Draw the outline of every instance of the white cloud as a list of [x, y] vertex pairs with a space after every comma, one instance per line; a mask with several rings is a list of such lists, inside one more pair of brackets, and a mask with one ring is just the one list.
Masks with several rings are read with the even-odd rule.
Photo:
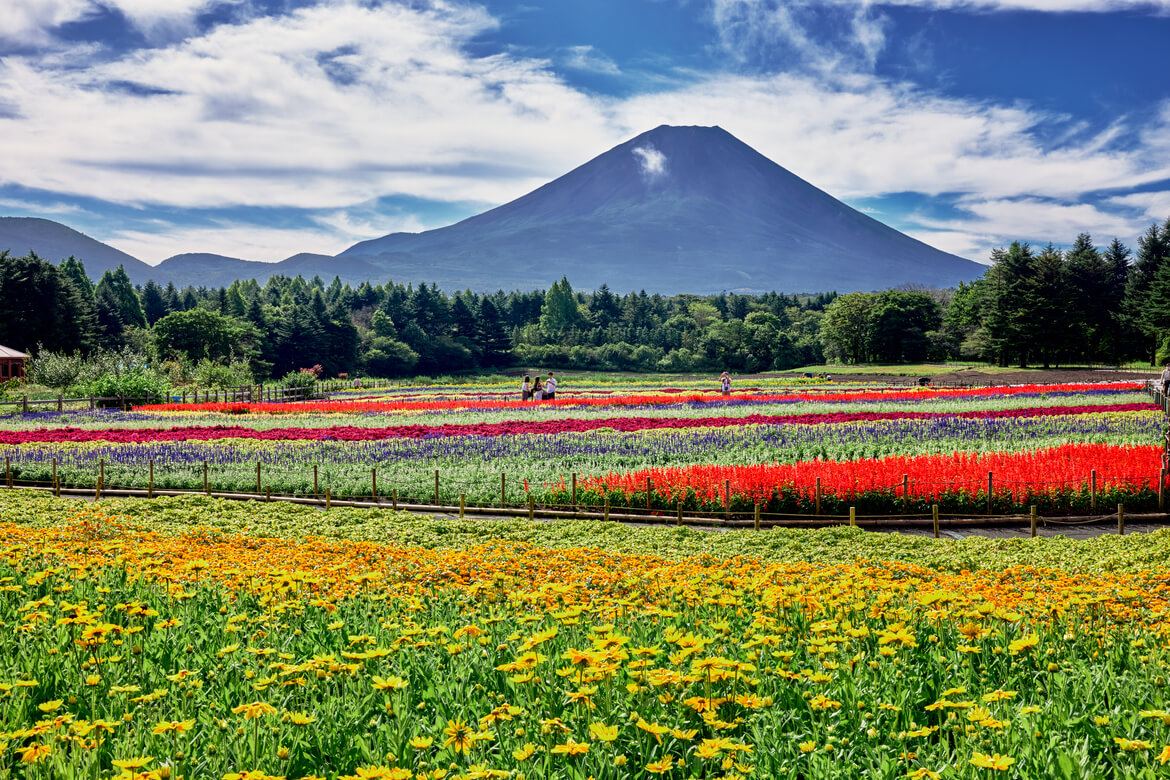
[[265, 228], [249, 224], [226, 223], [215, 227], [187, 227], [170, 224], [159, 224], [156, 230], [117, 230], [102, 241], [145, 262], [154, 265], [178, 253], [203, 252], [262, 262], [276, 262], [298, 253], [305, 252], [334, 255], [346, 248], [350, 243], [333, 231], [308, 227], [304, 229]]
[[667, 167], [667, 158], [663, 153], [652, 146], [641, 146], [633, 149], [632, 153], [637, 159], [643, 177], [648, 180], [654, 180], [665, 174]]
[[1117, 196], [1109, 199], [1110, 203], [1123, 208], [1140, 210], [1143, 219], [1147, 222], [1154, 221], [1161, 223], [1170, 217], [1170, 191], [1156, 191]]
[[0, 41], [8, 41], [23, 45], [33, 45], [42, 44], [50, 38], [49, 31], [65, 23], [79, 20], [96, 10], [90, 0], [6, 0], [0, 14]]
[[718, 124], [775, 161], [838, 198], [858, 198], [908, 190], [933, 195], [945, 193], [978, 193], [987, 199], [1033, 196], [1067, 199], [1095, 190], [1132, 187], [1170, 177], [1170, 159], [1147, 154], [1142, 147], [1122, 152], [1094, 137], [1053, 150], [1041, 140], [1043, 130], [1067, 121], [1018, 106], [1005, 106], [946, 97], [856, 73], [847, 80], [793, 75], [713, 78], [676, 91], [634, 97], [614, 109], [621, 122], [632, 129], [663, 124]]
[[[45, 66], [38, 58], [14, 56], [0, 63], [0, 100], [25, 119], [0, 119], [7, 155], [0, 179], [126, 203], [163, 203], [187, 207], [243, 204], [335, 208], [398, 192], [442, 200], [501, 202], [543, 182], [547, 171], [565, 170], [618, 140], [597, 102], [563, 84], [543, 63], [505, 56], [471, 57], [460, 48], [470, 37], [492, 28], [496, 22], [480, 8], [436, 4], [426, 9], [392, 5], [369, 7], [339, 1], [319, 5], [287, 15], [222, 26], [203, 36], [84, 69]], [[109, 89], [111, 83], [137, 85], [136, 91]]]
[[592, 46], [587, 45], [569, 47], [563, 60], [564, 66], [577, 70], [596, 73], [611, 76], [617, 76], [622, 74], [618, 65], [609, 57]]

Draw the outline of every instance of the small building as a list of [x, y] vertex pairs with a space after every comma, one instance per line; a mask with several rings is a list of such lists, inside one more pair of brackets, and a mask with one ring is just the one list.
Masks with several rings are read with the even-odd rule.
[[30, 356], [22, 352], [0, 345], [0, 383], [15, 378], [23, 379], [25, 375], [25, 363]]

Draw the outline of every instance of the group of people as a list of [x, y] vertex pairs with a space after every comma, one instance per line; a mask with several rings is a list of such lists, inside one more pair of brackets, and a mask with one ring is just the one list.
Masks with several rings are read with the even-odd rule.
[[525, 375], [521, 388], [522, 401], [540, 400], [555, 400], [557, 382], [552, 371], [549, 371], [544, 382], [538, 374], [533, 382], [529, 375]]

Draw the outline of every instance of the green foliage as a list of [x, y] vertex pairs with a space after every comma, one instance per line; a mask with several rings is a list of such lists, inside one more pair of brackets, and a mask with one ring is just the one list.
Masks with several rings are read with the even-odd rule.
[[105, 373], [91, 380], [85, 388], [91, 396], [108, 398], [123, 397], [130, 399], [143, 399], [148, 397], [163, 398], [169, 396], [171, 387], [167, 378], [161, 373], [145, 365], [137, 365], [117, 372]]
[[235, 360], [225, 363], [210, 360], [205, 358], [196, 365], [193, 370], [193, 377], [198, 386], [205, 388], [231, 388], [255, 384], [255, 378], [248, 363], [242, 360]]

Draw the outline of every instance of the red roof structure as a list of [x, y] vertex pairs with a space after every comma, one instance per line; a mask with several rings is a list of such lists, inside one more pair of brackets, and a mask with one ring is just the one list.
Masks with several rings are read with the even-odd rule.
[[23, 379], [25, 375], [25, 363], [30, 356], [22, 352], [0, 345], [0, 383], [15, 378]]

